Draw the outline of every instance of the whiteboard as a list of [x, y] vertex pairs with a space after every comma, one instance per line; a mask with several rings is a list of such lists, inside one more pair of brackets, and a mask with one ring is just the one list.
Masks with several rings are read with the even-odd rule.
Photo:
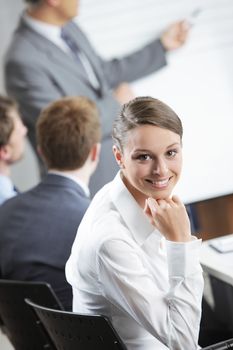
[[82, 0], [78, 22], [87, 34], [101, 56], [107, 58], [123, 55], [138, 48], [160, 34], [171, 22], [189, 17], [193, 10], [201, 10], [190, 31], [188, 42], [185, 46], [168, 55], [168, 65], [159, 71], [132, 84], [135, 95], [149, 95], [160, 99], [172, 107], [181, 118], [184, 128], [183, 148], [184, 156], [184, 163], [182, 177], [175, 191], [187, 203], [211, 198], [233, 193], [233, 44], [233, 0], [227, 0], [98, 0]]

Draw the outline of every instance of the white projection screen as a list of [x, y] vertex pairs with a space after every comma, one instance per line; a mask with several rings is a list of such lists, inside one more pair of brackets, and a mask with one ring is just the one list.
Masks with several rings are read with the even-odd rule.
[[80, 14], [77, 20], [85, 31], [101, 56], [106, 58], [120, 56], [138, 48], [160, 34], [171, 22], [182, 19], [190, 19], [191, 14], [199, 12], [193, 20], [188, 42], [184, 47], [168, 55], [168, 65], [158, 72], [131, 85], [136, 95], [149, 95], [160, 99], [168, 104], [175, 110], [182, 120], [184, 128], [183, 148], [184, 154], [184, 164], [182, 177], [175, 191], [187, 203], [194, 202], [233, 193], [233, 44], [233, 0], [97, 0], [82, 0], [80, 6]]

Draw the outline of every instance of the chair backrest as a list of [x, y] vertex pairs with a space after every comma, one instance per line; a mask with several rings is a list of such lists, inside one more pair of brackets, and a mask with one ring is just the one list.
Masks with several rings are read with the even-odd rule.
[[233, 338], [227, 340], [208, 346], [201, 349], [203, 350], [224, 350], [233, 349]]
[[31, 309], [25, 302], [25, 298], [29, 298], [32, 300], [45, 306], [57, 309], [64, 309], [49, 284], [41, 282], [27, 282], [7, 280], [0, 280], [0, 312], [1, 318], [4, 324], [4, 328], [9, 339], [15, 348], [17, 350], [30, 350], [53, 349], [55, 348], [50, 338], [44, 328], [40, 323], [34, 312]]
[[34, 310], [46, 329], [58, 350], [126, 350], [126, 348], [122, 341], [113, 327], [110, 321], [107, 317], [100, 315], [84, 315], [70, 312], [55, 310], [41, 306], [27, 299], [25, 300]]

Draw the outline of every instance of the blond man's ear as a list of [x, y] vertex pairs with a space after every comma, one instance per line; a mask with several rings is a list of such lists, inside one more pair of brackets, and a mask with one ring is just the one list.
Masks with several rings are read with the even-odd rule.
[[37, 148], [37, 152], [39, 156], [42, 160], [44, 159], [42, 151], [39, 145], [37, 145], [36, 150]]
[[99, 143], [95, 143], [97, 144], [94, 144], [90, 152], [90, 158], [92, 161], [96, 161], [98, 162], [99, 160], [101, 148], [101, 144]]

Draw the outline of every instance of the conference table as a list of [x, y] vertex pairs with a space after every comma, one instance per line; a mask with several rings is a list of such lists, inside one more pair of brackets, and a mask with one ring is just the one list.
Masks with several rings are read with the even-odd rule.
[[228, 329], [233, 330], [233, 234], [224, 236], [205, 241], [202, 244], [200, 257], [200, 261], [203, 269], [205, 280], [205, 288], [207, 292], [205, 296], [205, 289], [204, 294], [209, 305], [213, 308], [218, 320], [225, 324]]
[[201, 250], [200, 261], [204, 271], [205, 272], [221, 281], [233, 286], [233, 234], [229, 235], [223, 236], [209, 240], [203, 242]]

